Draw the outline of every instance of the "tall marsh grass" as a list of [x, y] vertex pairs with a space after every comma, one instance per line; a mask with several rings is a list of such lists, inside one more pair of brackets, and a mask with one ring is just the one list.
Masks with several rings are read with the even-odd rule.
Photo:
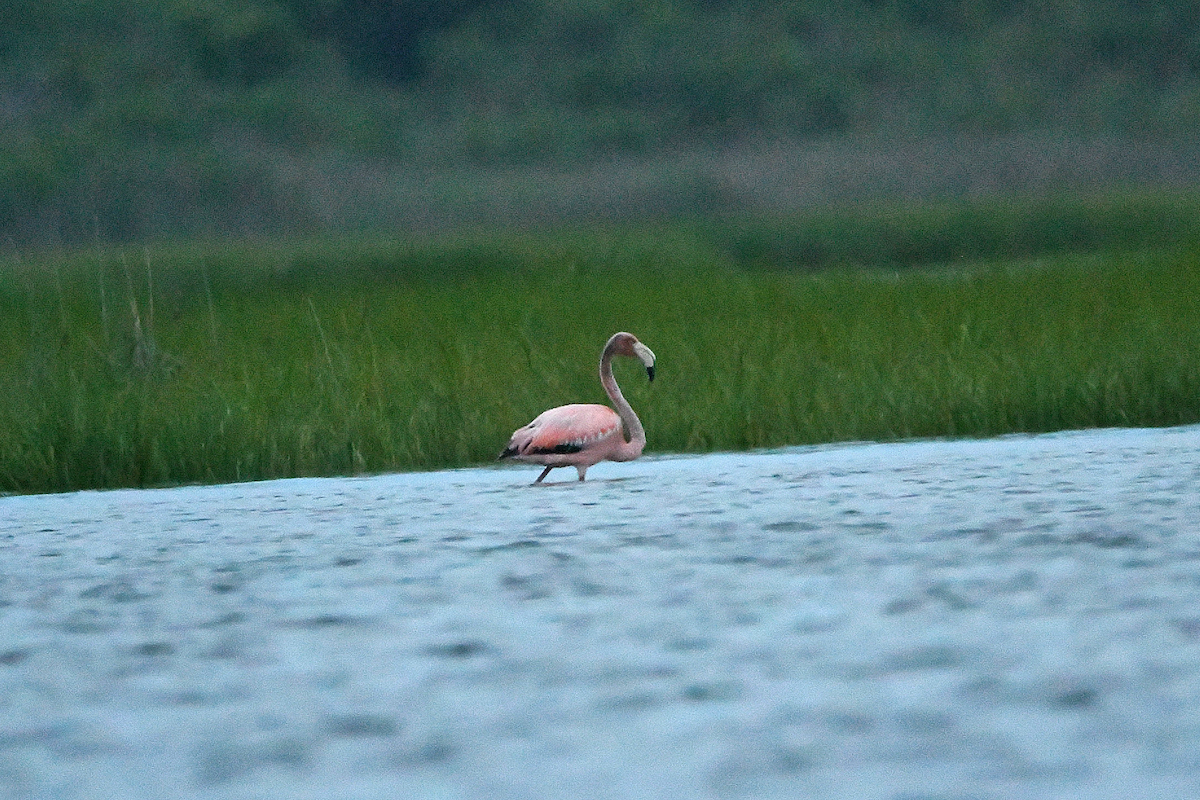
[[[635, 332], [659, 355], [658, 378], [651, 386], [633, 365], [617, 363], [618, 379], [648, 428], [648, 452], [707, 451], [835, 441], [981, 435], [1116, 425], [1167, 425], [1200, 421], [1200, 250], [1188, 236], [1165, 237], [1163, 246], [1136, 245], [1006, 258], [980, 247], [950, 264], [880, 259], [888, 267], [801, 270], [784, 255], [739, 254], [728, 243], [765, 233], [726, 221], [707, 229], [695, 226], [468, 235], [422, 240], [328, 240], [310, 243], [167, 246], [5, 262], [0, 272], [0, 490], [26, 492], [435, 468], [491, 461], [515, 428], [547, 407], [567, 402], [605, 402], [595, 371], [600, 347], [616, 329]], [[775, 238], [787, 242], [801, 235], [783, 226]]]

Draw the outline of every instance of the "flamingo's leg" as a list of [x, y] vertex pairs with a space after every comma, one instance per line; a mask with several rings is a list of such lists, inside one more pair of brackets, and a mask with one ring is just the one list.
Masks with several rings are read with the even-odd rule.
[[547, 466], [539, 476], [533, 483], [541, 483], [553, 468], [553, 466]]

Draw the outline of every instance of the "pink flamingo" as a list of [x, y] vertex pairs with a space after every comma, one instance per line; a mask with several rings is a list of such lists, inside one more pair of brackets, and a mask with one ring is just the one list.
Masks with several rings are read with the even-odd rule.
[[[506, 448], [498, 457], [546, 466], [534, 483], [540, 483], [554, 467], [573, 466], [577, 469], [579, 481], [583, 481], [588, 468], [601, 460], [626, 461], [638, 458], [642, 453], [646, 440], [642, 424], [622, 394], [613, 375], [611, 361], [617, 355], [639, 359], [645, 365], [650, 381], [655, 377], [655, 354], [630, 333], [618, 332], [610, 338], [602, 353], [599, 370], [601, 383], [617, 411], [599, 404], [569, 404], [545, 411], [528, 424], [514, 432]], [[626, 429], [630, 440], [624, 439]]]

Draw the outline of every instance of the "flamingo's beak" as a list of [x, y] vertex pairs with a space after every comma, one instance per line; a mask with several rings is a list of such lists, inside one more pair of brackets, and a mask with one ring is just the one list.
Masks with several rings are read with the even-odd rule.
[[655, 363], [656, 359], [654, 353], [646, 346], [640, 342], [635, 342], [633, 346], [634, 354], [640, 359], [647, 369], [647, 373], [651, 382], [653, 381], [655, 373]]

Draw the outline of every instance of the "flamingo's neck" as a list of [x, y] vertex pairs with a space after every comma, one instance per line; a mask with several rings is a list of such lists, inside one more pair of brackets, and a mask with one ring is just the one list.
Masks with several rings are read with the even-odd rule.
[[603, 352], [600, 364], [600, 374], [601, 382], [623, 423], [624, 430], [630, 439], [623, 443], [619, 452], [620, 457], [613, 460], [633, 459], [640, 456], [646, 443], [645, 431], [639, 419], [628, 402], [624, 397], [613, 375], [611, 363], [615, 348], [611, 341]]

